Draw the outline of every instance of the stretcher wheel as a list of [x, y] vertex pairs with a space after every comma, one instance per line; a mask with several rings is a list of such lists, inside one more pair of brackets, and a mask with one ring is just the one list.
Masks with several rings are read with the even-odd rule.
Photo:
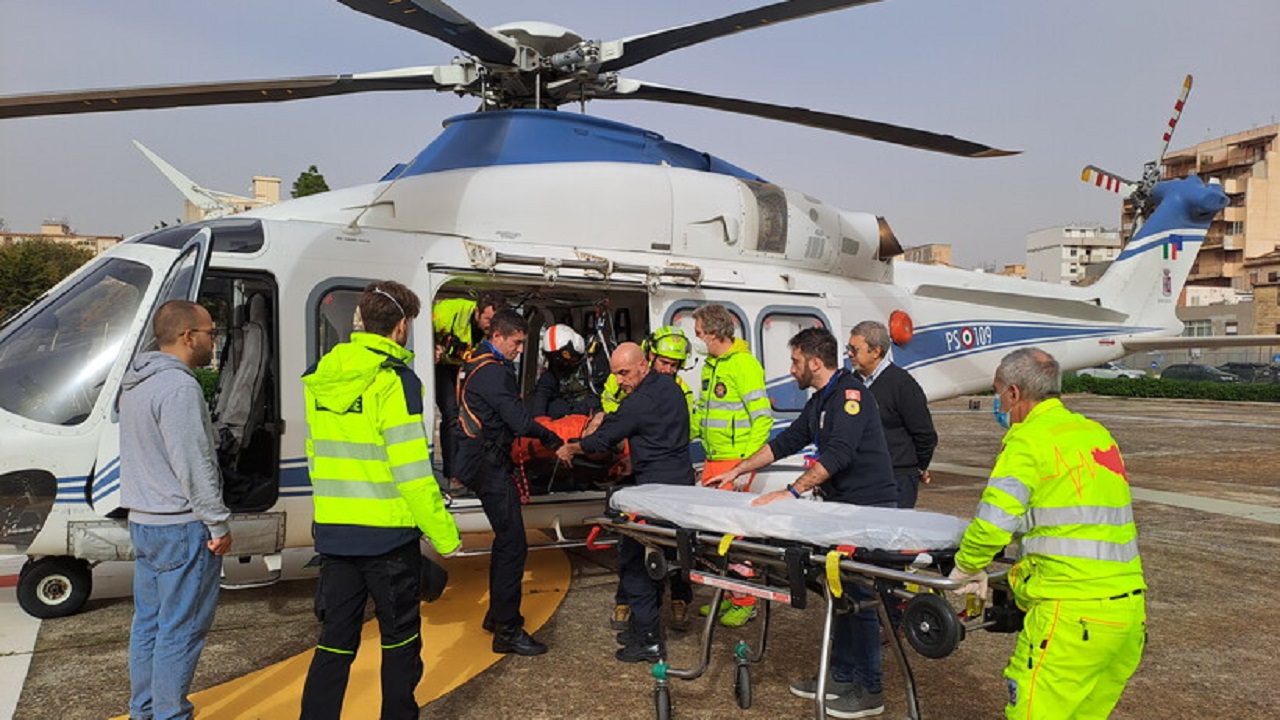
[[646, 550], [644, 562], [647, 573], [652, 580], [661, 581], [666, 579], [669, 570], [667, 560], [665, 555], [661, 549], [651, 547]]
[[958, 646], [963, 636], [963, 629], [949, 603], [941, 596], [930, 593], [924, 593], [916, 595], [906, 602], [903, 612], [902, 621], [907, 641], [917, 652], [926, 657], [934, 659], [944, 658], [952, 653]]
[[655, 688], [654, 700], [655, 698], [655, 708], [657, 720], [669, 720], [672, 716], [672, 708], [669, 685], [661, 684]]
[[735, 698], [740, 709], [749, 709], [752, 702], [752, 695], [751, 680], [749, 666], [745, 663], [739, 663], [737, 666], [735, 680]]

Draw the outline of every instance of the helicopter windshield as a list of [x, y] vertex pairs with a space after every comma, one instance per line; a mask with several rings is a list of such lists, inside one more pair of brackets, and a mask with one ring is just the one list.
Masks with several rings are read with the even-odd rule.
[[106, 260], [73, 286], [54, 297], [47, 297], [15, 318], [9, 326], [0, 331], [0, 378], [0, 407], [29, 419], [57, 425], [75, 425], [87, 418], [123, 345], [153, 272], [143, 264], [119, 258]]

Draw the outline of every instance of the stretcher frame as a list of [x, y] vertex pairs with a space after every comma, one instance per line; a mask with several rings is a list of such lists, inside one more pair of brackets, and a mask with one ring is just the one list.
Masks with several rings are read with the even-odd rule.
[[[983, 629], [995, 632], [1016, 632], [1021, 629], [1022, 613], [1016, 607], [1004, 582], [1008, 567], [988, 571], [996, 600], [990, 607], [969, 603], [967, 617], [961, 621], [938, 591], [957, 591], [964, 583], [946, 578], [955, 550], [881, 554], [893, 560], [882, 565], [833, 554], [811, 545], [787, 541], [784, 545], [643, 521], [615, 513], [587, 520], [614, 534], [628, 537], [646, 547], [645, 566], [654, 580], [679, 571], [693, 583], [709, 586], [715, 590], [710, 608], [718, 608], [726, 590], [758, 597], [759, 639], [755, 650], [741, 640], [734, 646], [736, 700], [743, 710], [751, 705], [750, 665], [761, 661], [766, 651], [771, 602], [782, 602], [796, 609], [806, 609], [815, 576], [826, 603], [814, 701], [814, 718], [826, 719], [826, 681], [829, 669], [832, 631], [837, 605], [851, 613], [875, 606], [881, 626], [890, 639], [889, 646], [904, 680], [909, 720], [921, 720], [915, 679], [900, 636], [893, 631], [885, 599], [891, 596], [923, 605], [923, 616], [908, 623], [905, 610], [903, 621], [912, 647], [929, 657], [944, 657], [956, 648], [967, 632]], [[665, 642], [660, 660], [653, 666], [655, 709], [658, 720], [671, 718], [670, 678], [692, 681], [702, 676], [709, 666], [717, 613], [711, 611], [702, 625], [700, 661], [690, 668], [674, 668], [667, 662]], [[779, 570], [785, 573], [785, 584], [761, 584], [728, 576], [728, 564], [747, 560], [769, 580]], [[871, 590], [871, 600], [844, 598], [843, 586], [852, 583]], [[924, 554], [943, 556], [927, 563], [939, 573], [927, 572], [907, 558]], [[939, 640], [938, 652], [925, 653], [914, 642]], [[697, 560], [714, 568], [714, 573], [694, 569]], [[675, 564], [666, 559], [670, 550], [675, 550]], [[915, 586], [928, 590], [914, 593], [907, 586]], [[880, 550], [864, 553], [874, 557]]]

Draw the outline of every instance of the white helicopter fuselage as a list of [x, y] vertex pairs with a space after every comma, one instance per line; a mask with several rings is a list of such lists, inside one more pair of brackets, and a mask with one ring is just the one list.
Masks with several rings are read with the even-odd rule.
[[[742, 335], [765, 367], [777, 430], [793, 419], [807, 397], [789, 376], [788, 337], [807, 326], [824, 325], [842, 341], [856, 322], [902, 314], [914, 325], [913, 337], [897, 336], [893, 359], [913, 373], [932, 400], [988, 389], [999, 358], [1014, 348], [1036, 345], [1052, 352], [1067, 370], [1122, 357], [1126, 339], [1181, 332], [1172, 308], [1205, 229], [1179, 221], [1148, 226], [1183, 249], [1171, 262], [1141, 251], [1122, 257], [1097, 286], [1077, 288], [894, 261], [897, 246], [877, 216], [840, 210], [639, 130], [591, 118], [544, 111], [516, 111], [463, 116], [394, 179], [290, 201], [229, 219], [140, 235], [97, 258], [0, 329], [0, 363], [10, 390], [0, 392], [0, 484], [9, 500], [0, 529], [0, 549], [33, 557], [66, 556], [92, 561], [132, 559], [120, 498], [117, 398], [129, 359], [147, 345], [150, 316], [162, 299], [184, 295], [183, 249], [203, 235], [213, 246], [200, 286], [227, 288], [219, 298], [239, 308], [252, 293], [268, 296], [268, 377], [256, 483], [267, 485], [263, 502], [235, 514], [235, 554], [264, 555], [312, 544], [301, 374], [350, 330], [352, 301], [369, 281], [391, 279], [412, 287], [425, 302], [493, 288], [541, 309], [549, 323], [563, 316], [590, 333], [590, 309], [609, 313], [618, 338], [638, 340], [660, 325], [682, 325], [692, 337], [692, 309], [709, 302], [723, 303], [737, 316]], [[603, 510], [601, 491], [549, 489], [526, 506], [526, 525], [560, 532]], [[83, 304], [104, 302], [101, 293], [75, 297], [99, 286], [115, 292], [101, 313], [115, 318], [88, 329], [84, 344], [68, 349], [74, 367], [57, 371], [72, 316], [86, 323]], [[412, 325], [411, 342], [430, 406], [434, 398], [431, 316], [424, 311]], [[477, 501], [463, 499], [451, 506], [464, 533], [489, 529]], [[496, 137], [516, 138], [530, 128], [560, 135], [535, 147], [493, 146]], [[802, 466], [794, 460], [776, 465], [754, 489], [776, 488], [793, 479]], [[699, 393], [701, 363], [696, 361], [682, 376]], [[634, 144], [616, 159], [607, 148], [622, 140]], [[66, 378], [65, 387], [49, 387], [49, 378]]]

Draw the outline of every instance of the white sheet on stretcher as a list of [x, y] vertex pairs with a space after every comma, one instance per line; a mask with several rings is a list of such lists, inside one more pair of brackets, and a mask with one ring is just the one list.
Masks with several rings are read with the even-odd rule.
[[666, 521], [685, 528], [757, 538], [782, 539], [824, 546], [852, 545], [859, 547], [896, 551], [940, 550], [957, 548], [969, 522], [949, 515], [905, 509], [867, 507], [841, 503], [785, 499], [759, 507], [749, 505], [759, 495], [692, 486], [647, 485], [617, 490], [612, 496], [611, 504], [614, 509], [644, 517]]

